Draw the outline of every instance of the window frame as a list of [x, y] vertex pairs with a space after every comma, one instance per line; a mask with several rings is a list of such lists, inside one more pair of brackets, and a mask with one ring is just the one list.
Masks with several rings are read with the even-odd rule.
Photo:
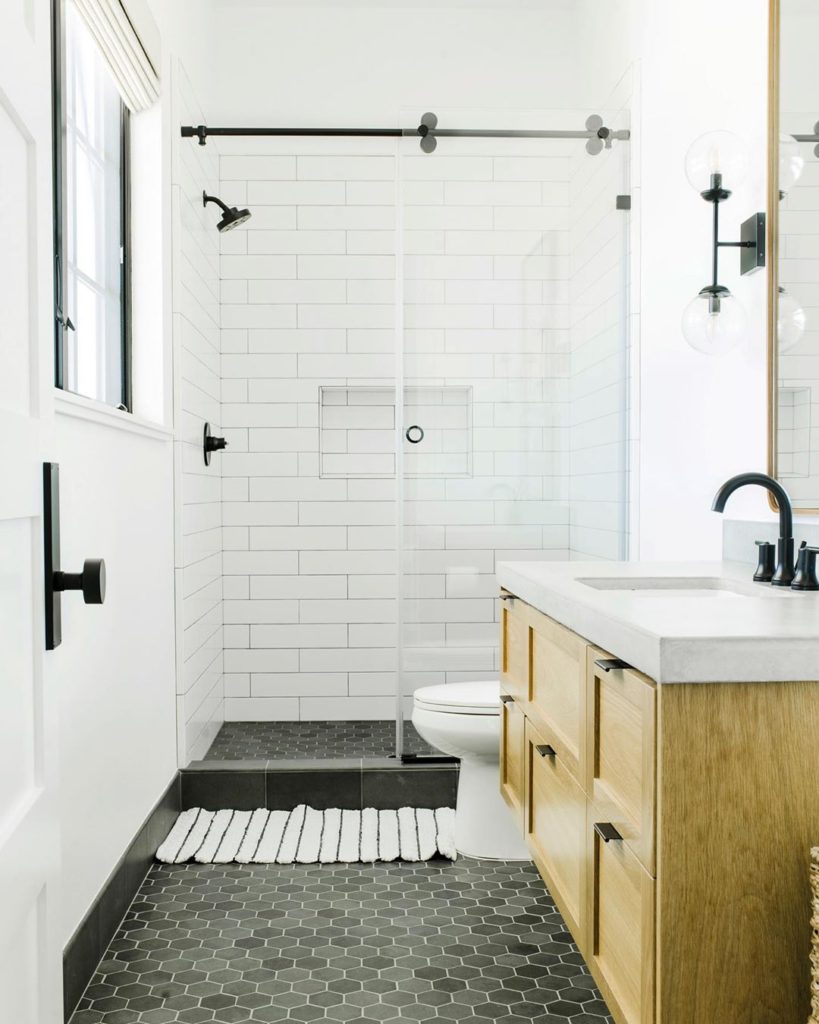
[[[66, 79], [65, 0], [51, 0], [53, 189], [54, 361], [54, 384], [57, 389], [73, 394], [65, 379], [67, 332], [73, 328], [64, 306], [64, 298], [67, 294], [68, 275], [65, 248], [67, 225], [66, 127], [64, 99], [67, 86]], [[120, 270], [120, 336], [121, 372], [120, 403], [114, 406], [103, 399], [82, 397], [128, 413], [133, 413], [132, 377], [131, 256], [130, 163], [130, 109], [120, 97], [120, 241], [121, 247]]]

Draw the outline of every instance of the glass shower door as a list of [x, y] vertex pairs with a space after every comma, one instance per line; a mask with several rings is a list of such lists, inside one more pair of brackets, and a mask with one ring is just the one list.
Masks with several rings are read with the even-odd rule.
[[[624, 146], [591, 157], [580, 140], [446, 138], [430, 153], [422, 152], [416, 139], [403, 141], [399, 165], [399, 345], [396, 424], [399, 551], [398, 684], [399, 755], [425, 751], [410, 724], [413, 692], [421, 686], [498, 678], [496, 562], [622, 556], [625, 506], [626, 320], [626, 214], [616, 209], [616, 196], [623, 190]], [[585, 112], [551, 111], [539, 115], [451, 113], [439, 122], [484, 128], [573, 127], [585, 123]]]

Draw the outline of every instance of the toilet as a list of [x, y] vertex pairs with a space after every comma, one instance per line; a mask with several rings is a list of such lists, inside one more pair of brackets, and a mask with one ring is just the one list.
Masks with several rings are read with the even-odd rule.
[[507, 860], [531, 860], [515, 818], [501, 797], [499, 785], [500, 690], [498, 681], [478, 681], [447, 684], [421, 688], [415, 691], [412, 722], [419, 735], [434, 747], [461, 760], [455, 819], [455, 845], [459, 854], [480, 859]]

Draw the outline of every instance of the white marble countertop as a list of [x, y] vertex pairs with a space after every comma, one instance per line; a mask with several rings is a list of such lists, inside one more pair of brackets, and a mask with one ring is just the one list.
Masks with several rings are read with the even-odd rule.
[[[819, 680], [819, 592], [803, 593], [752, 582], [753, 566], [729, 562], [679, 563], [575, 562], [509, 562], [499, 563], [497, 573], [499, 585], [588, 640], [662, 683], [700, 682]], [[582, 580], [603, 581], [618, 578], [632, 580], [669, 578], [707, 577], [713, 589], [625, 589], [598, 589]]]

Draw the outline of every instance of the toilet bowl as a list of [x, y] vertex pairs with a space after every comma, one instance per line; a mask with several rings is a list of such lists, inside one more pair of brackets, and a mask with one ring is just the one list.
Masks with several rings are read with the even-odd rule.
[[455, 818], [455, 847], [460, 854], [481, 859], [512, 860], [531, 860], [516, 821], [500, 795], [499, 780], [500, 707], [499, 682], [482, 682], [449, 683], [415, 690], [412, 722], [419, 735], [434, 747], [461, 760]]

